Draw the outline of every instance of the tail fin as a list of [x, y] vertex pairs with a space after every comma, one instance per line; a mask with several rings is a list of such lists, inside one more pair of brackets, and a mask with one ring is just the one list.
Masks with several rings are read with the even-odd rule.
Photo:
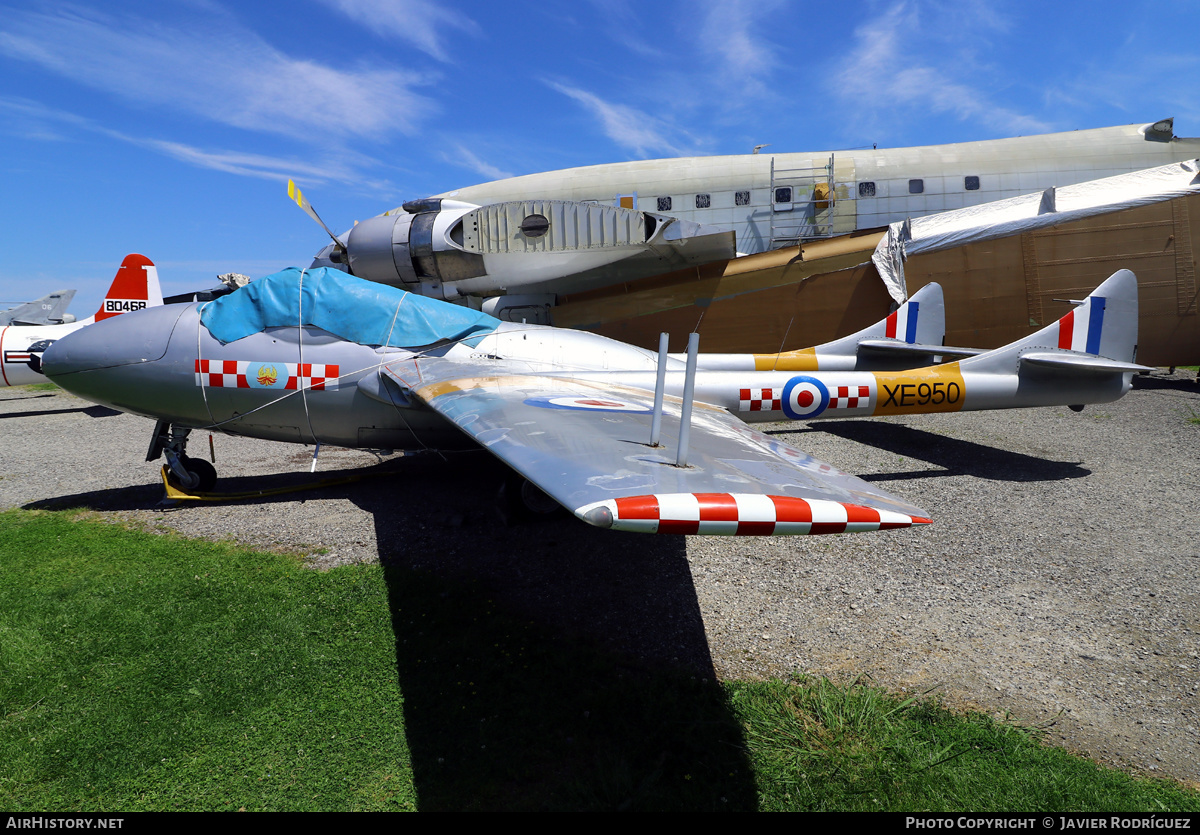
[[41, 298], [0, 313], [0, 325], [46, 325], [67, 323], [73, 321], [73, 317], [67, 318], [66, 310], [76, 292], [72, 289], [55, 291]]
[[128, 312], [162, 304], [163, 298], [155, 265], [145, 256], [138, 254], [129, 254], [123, 261], [106, 296], [94, 318], [98, 321]]
[[940, 284], [930, 283], [921, 288], [884, 319], [852, 335], [814, 348], [818, 354], [840, 355], [853, 358], [855, 370], [873, 370], [902, 369], [933, 362], [945, 339], [945, 312], [943, 292]]
[[1130, 270], [1122, 269], [1110, 276], [1074, 309], [1054, 323], [1032, 335], [1002, 348], [962, 361], [961, 370], [986, 373], [999, 370], [1011, 371], [1014, 359], [1022, 369], [1027, 365], [1081, 372], [1123, 373], [1153, 370], [1134, 363], [1137, 343], [1138, 311], [1138, 294], [1136, 278]]
[[905, 369], [932, 363], [935, 356], [944, 353], [962, 355], [953, 349], [942, 350], [945, 333], [945, 313], [942, 289], [937, 283], [929, 283], [913, 294], [904, 304], [883, 319], [856, 333], [811, 348], [774, 355], [755, 355], [755, 365], [758, 370], [882, 370]]

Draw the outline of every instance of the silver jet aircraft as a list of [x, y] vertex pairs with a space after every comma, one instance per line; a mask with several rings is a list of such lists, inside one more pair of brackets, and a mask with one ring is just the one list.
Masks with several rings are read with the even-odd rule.
[[75, 317], [71, 314], [67, 314], [66, 310], [76, 293], [75, 289], [55, 291], [33, 301], [0, 312], [0, 326], [39, 326], [74, 323]]
[[[915, 297], [872, 329], [815, 349], [772, 355], [696, 355], [693, 338], [687, 358], [644, 350], [586, 332], [499, 321], [485, 314], [320, 268], [305, 272], [292, 267], [209, 303], [159, 307], [100, 323], [54, 344], [42, 360], [48, 377], [85, 399], [158, 420], [147, 460], [166, 455], [172, 478], [189, 489], [210, 490], [216, 476], [211, 464], [186, 456], [187, 435], [196, 428], [291, 442], [412, 449], [482, 446], [526, 479], [521, 493], [535, 509], [541, 492], [591, 525], [628, 531], [744, 535], [839, 533], [905, 527], [930, 521], [926, 512], [751, 428], [750, 423], [1056, 405], [1074, 406], [1113, 401], [1130, 389], [1136, 343], [1137, 285], [1132, 272], [1119, 270], [1058, 322], [1019, 342], [984, 354], [941, 348], [940, 293]], [[928, 364], [955, 354], [966, 359], [891, 371], [902, 354]]]

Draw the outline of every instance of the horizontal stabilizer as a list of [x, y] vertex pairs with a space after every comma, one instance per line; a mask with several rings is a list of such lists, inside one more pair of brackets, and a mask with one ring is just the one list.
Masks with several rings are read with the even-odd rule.
[[866, 339], [858, 343], [860, 352], [876, 352], [884, 354], [911, 356], [922, 356], [937, 355], [958, 358], [978, 355], [987, 351], [982, 349], [955, 347], [927, 344], [911, 344], [893, 339]]
[[[815, 348], [815, 353], [820, 357], [844, 356], [850, 359], [846, 370], [882, 370], [886, 368], [910, 366], [912, 357], [928, 357], [942, 352], [928, 349], [943, 342], [945, 335], [945, 316], [943, 292], [939, 284], [931, 283], [921, 288], [896, 310], [880, 321], [858, 332]], [[821, 370], [836, 370], [837, 367], [827, 361], [821, 363]]]
[[[969, 354], [941, 348], [945, 335], [945, 314], [942, 288], [935, 282], [921, 288], [902, 305], [883, 319], [855, 333], [814, 347], [775, 354], [702, 354], [698, 360], [698, 369], [708, 371], [865, 371], [898, 370], [932, 363], [936, 355], [965, 356]], [[684, 356], [676, 354], [671, 357], [682, 362]]]
[[1062, 368], [1080, 372], [1115, 373], [1134, 372], [1138, 373], [1153, 371], [1151, 367], [1099, 357], [1061, 352], [1027, 353], [1020, 357], [1021, 363], [1029, 363], [1045, 367]]
[[1116, 272], [1102, 283], [1078, 306], [1053, 323], [1031, 335], [1003, 347], [962, 361], [962, 372], [993, 373], [1010, 373], [1015, 360], [1022, 363], [1032, 355], [1038, 359], [1028, 361], [1029, 366], [1082, 369], [1086, 366], [1093, 372], [1122, 373], [1146, 370], [1143, 366], [1133, 364], [1137, 342], [1138, 300], [1137, 280], [1131, 271], [1124, 269]]

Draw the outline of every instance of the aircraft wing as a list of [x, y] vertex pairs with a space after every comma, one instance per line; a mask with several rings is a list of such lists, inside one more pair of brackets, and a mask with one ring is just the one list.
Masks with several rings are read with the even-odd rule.
[[687, 467], [676, 467], [681, 404], [678, 398], [666, 397], [660, 447], [649, 447], [654, 394], [617, 384], [527, 372], [506, 363], [470, 364], [444, 359], [421, 359], [390, 364], [381, 370], [578, 517], [600, 527], [643, 532], [748, 535], [816, 534], [875, 530], [929, 523], [928, 513], [751, 428], [722, 409], [699, 402], [694, 403]]

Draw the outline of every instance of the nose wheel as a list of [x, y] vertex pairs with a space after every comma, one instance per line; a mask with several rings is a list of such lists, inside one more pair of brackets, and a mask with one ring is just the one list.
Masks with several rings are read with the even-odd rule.
[[160, 420], [156, 424], [153, 436], [147, 454], [146, 461], [154, 461], [163, 456], [167, 459], [169, 479], [179, 488], [185, 491], [203, 493], [213, 491], [217, 478], [216, 468], [210, 463], [202, 459], [189, 457], [186, 452], [187, 440], [192, 428], [174, 426], [165, 421]]
[[215, 467], [209, 462], [203, 459], [191, 458], [185, 455], [179, 458], [180, 466], [188, 476], [187, 481], [195, 481], [192, 485], [184, 484], [182, 479], [177, 479], [177, 471], [175, 466], [170, 467], [172, 477], [176, 477], [180, 487], [193, 492], [206, 493], [212, 491], [216, 484], [217, 476]]

